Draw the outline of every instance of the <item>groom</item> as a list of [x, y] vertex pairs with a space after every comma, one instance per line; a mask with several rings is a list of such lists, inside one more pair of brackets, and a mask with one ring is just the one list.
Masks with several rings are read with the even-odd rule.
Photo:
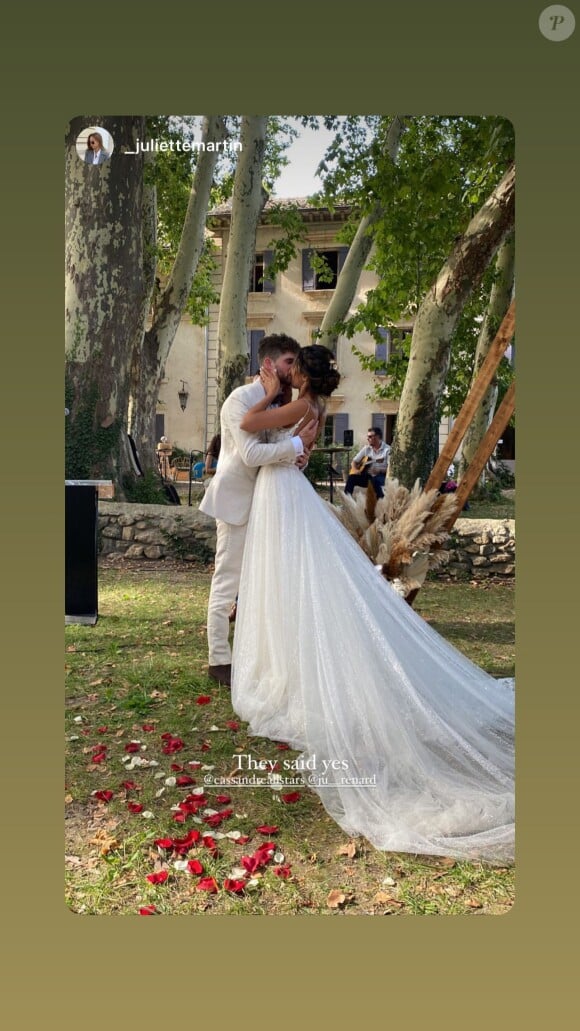
[[[260, 466], [270, 464], [304, 464], [317, 433], [317, 421], [313, 420], [300, 431], [299, 435], [269, 444], [265, 432], [257, 435], [240, 430], [240, 422], [247, 411], [264, 397], [264, 388], [258, 378], [252, 383], [236, 388], [224, 402], [221, 412], [221, 448], [215, 476], [208, 485], [200, 506], [200, 511], [215, 518], [217, 535], [215, 563], [208, 606], [207, 629], [209, 656], [209, 677], [231, 687], [231, 651], [229, 643], [229, 614], [238, 592], [246, 531], [257, 473]], [[285, 334], [273, 334], [262, 339], [258, 351], [259, 365], [277, 372], [282, 388], [281, 404], [291, 399], [291, 370], [301, 345]]]

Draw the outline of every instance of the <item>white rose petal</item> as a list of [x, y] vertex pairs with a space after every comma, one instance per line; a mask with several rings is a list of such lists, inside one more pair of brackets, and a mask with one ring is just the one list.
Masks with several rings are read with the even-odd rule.
[[173, 787], [176, 786], [176, 777], [172, 776], [170, 776], [165, 779], [165, 785], [169, 787]]
[[83, 722], [83, 717], [81, 716], [77, 716], [73, 718], [75, 723], [79, 724]]
[[203, 822], [201, 818], [197, 816], [193, 816], [192, 818], [192, 822], [194, 822], [198, 824], [202, 824], [202, 822]]
[[240, 831], [239, 830], [235, 830], [233, 831], [227, 832], [225, 836], [231, 840], [235, 840], [239, 839], [242, 835]]
[[69, 736], [68, 740], [71, 741], [79, 740], [79, 735], [73, 735]]
[[234, 879], [245, 878], [247, 872], [244, 868], [238, 867], [234, 867], [230, 873], [230, 878]]
[[141, 814], [144, 819], [152, 819], [154, 816], [153, 812], [146, 810], [148, 811], [145, 811]]
[[220, 730], [219, 726], [213, 725], [208, 729], [212, 732], [215, 732]]
[[203, 810], [203, 815], [208, 816], [216, 815], [219, 812], [216, 810], [211, 808], [207, 808]]
[[259, 880], [255, 878], [250, 878], [246, 883], [246, 887], [250, 888], [254, 888], [258, 886], [260, 882], [259, 881]]
[[156, 798], [160, 798], [165, 792], [165, 787], [162, 787], [156, 792], [155, 796]]
[[205, 789], [202, 787], [197, 787], [192, 790], [192, 794], [199, 795], [203, 795]]
[[201, 769], [204, 771], [212, 771], [215, 769], [215, 765], [202, 765]]
[[176, 860], [173, 864], [174, 869], [181, 871], [186, 871], [188, 868], [188, 861], [184, 860]]
[[385, 885], [391, 886], [395, 886], [397, 882], [392, 878], [392, 877], [388, 876], [383, 879], [382, 883]]
[[278, 852], [274, 854], [274, 861], [278, 864], [283, 863], [285, 858], [284, 854]]
[[214, 839], [222, 839], [226, 837], [226, 835], [222, 832], [214, 832], [213, 835]]
[[243, 819], [247, 818], [247, 813], [235, 813], [235, 818], [239, 819]]
[[162, 771], [161, 771], [154, 774], [154, 779], [160, 779], [165, 777], [165, 773]]

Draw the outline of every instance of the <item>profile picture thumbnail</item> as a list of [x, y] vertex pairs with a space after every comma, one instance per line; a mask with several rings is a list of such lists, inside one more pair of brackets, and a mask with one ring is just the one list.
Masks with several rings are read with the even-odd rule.
[[89, 126], [80, 132], [76, 141], [76, 150], [79, 158], [89, 165], [101, 165], [109, 160], [114, 149], [114, 142], [110, 133], [101, 126]]

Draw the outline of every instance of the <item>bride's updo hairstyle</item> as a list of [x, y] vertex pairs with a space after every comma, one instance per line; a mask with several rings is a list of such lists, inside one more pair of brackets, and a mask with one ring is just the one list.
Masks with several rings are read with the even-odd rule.
[[317, 344], [302, 348], [298, 353], [295, 360], [295, 367], [308, 377], [309, 384], [314, 394], [324, 397], [329, 397], [339, 384], [341, 376], [336, 367], [334, 356], [331, 351], [324, 346]]

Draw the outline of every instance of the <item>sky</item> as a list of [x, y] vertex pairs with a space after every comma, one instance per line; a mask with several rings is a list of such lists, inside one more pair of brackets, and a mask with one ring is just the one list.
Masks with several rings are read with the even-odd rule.
[[315, 130], [298, 125], [300, 135], [294, 140], [287, 153], [289, 164], [283, 171], [275, 186], [274, 195], [278, 197], [290, 197], [307, 196], [317, 191], [321, 185], [321, 179], [315, 176], [315, 171], [325, 151], [332, 140], [333, 134], [323, 127]]

